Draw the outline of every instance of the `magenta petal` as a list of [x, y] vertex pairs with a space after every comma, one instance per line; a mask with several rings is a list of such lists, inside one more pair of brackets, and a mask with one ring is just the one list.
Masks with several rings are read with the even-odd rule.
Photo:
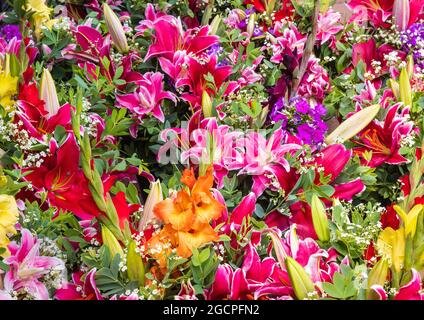
[[423, 300], [424, 296], [421, 292], [421, 280], [420, 275], [415, 269], [411, 269], [412, 273], [412, 277], [410, 281], [405, 285], [400, 288], [398, 293], [397, 294], [394, 298], [394, 300]]
[[342, 184], [337, 185], [334, 187], [335, 191], [332, 197], [348, 201], [352, 199], [353, 196], [360, 193], [365, 190], [365, 186], [362, 182], [360, 178], [358, 178], [354, 180], [353, 181]]
[[371, 290], [376, 294], [380, 301], [381, 300], [387, 300], [387, 295], [383, 287], [379, 285], [373, 285], [372, 287], [371, 285]]
[[245, 196], [237, 207], [232, 211], [230, 219], [231, 222], [237, 224], [242, 224], [242, 222], [244, 218], [252, 215], [255, 209], [256, 202], [256, 198], [255, 193], [252, 192]]

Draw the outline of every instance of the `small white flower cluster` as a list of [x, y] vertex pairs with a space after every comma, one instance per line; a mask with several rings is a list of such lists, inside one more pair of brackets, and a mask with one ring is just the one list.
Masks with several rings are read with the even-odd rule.
[[58, 31], [62, 31], [66, 32], [71, 33], [71, 21], [69, 17], [62, 17], [56, 21], [53, 25], [53, 29]]
[[122, 255], [119, 263], [119, 269], [121, 272], [125, 272], [127, 269], [127, 259], [128, 249], [126, 248], [123, 249], [124, 254], [123, 258]]
[[415, 132], [412, 131], [412, 132], [406, 135], [402, 136], [401, 140], [400, 141], [400, 146], [402, 147], [406, 147], [410, 148], [414, 146], [415, 142]]
[[224, 246], [221, 244], [215, 244], [214, 243], [213, 248], [217, 254], [218, 259], [221, 263], [224, 260], [225, 250]]
[[56, 241], [51, 239], [47, 237], [42, 237], [44, 238], [39, 239], [40, 243], [40, 255], [45, 256], [55, 257], [65, 262], [66, 260], [66, 254], [64, 254], [62, 250], [58, 247]]
[[[18, 123], [7, 121], [0, 117], [0, 136], [2, 141], [9, 142], [13, 142], [17, 149], [21, 150], [26, 155], [22, 163], [22, 167], [40, 167], [48, 155], [47, 151], [34, 152], [31, 150], [35, 145], [39, 144], [39, 141], [30, 135], [26, 130], [22, 128], [23, 122], [18, 120]], [[13, 113], [10, 115], [13, 116]]]
[[51, 268], [47, 274], [46, 273], [42, 279], [42, 281], [46, 286], [48, 288], [57, 289], [61, 288], [63, 284], [66, 280], [66, 268], [62, 265], [56, 265], [55, 267]]
[[378, 41], [385, 42], [383, 43], [389, 44], [395, 47], [400, 48], [402, 44], [401, 40], [400, 33], [397, 29], [397, 28], [396, 24], [392, 24], [392, 26], [391, 27], [387, 29], [381, 28], [376, 29], [376, 33], [373, 37]]

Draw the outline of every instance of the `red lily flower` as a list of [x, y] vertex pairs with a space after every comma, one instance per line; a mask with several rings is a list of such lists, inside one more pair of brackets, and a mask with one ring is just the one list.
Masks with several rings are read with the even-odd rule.
[[22, 126], [30, 135], [30, 136], [42, 141], [44, 134], [53, 132], [58, 125], [62, 126], [67, 129], [71, 129], [70, 122], [71, 124], [71, 109], [73, 108], [70, 104], [66, 104], [60, 107], [60, 108], [56, 114], [50, 116], [47, 110], [45, 110], [45, 104], [43, 100], [39, 99], [39, 93], [35, 84], [23, 84], [20, 89], [20, 93], [18, 97], [16, 114], [17, 116], [16, 122], [22, 121]]
[[[210, 96], [215, 96], [215, 91], [208, 87], [204, 77], [209, 73], [213, 76], [216, 88], [220, 88], [231, 74], [232, 70], [232, 66], [219, 66], [217, 63], [217, 59], [216, 55], [212, 55], [207, 62], [203, 63], [194, 58], [190, 58], [188, 64], [188, 72], [186, 81], [180, 84], [188, 84], [191, 93], [182, 93], [181, 98], [189, 102], [194, 107], [200, 106], [203, 92], [205, 89]], [[229, 84], [226, 90], [225, 95], [231, 92], [236, 88], [237, 84], [235, 82]]]
[[[398, 153], [401, 147], [401, 140], [411, 133], [413, 129], [413, 123], [405, 120], [409, 112], [408, 108], [401, 110], [401, 104], [396, 104], [390, 108], [386, 116], [384, 123], [382, 124], [376, 120], [372, 121], [359, 135], [359, 138], [355, 141], [358, 146], [354, 148], [354, 152], [360, 156], [363, 162], [372, 167], [376, 167], [384, 163], [393, 164], [398, 164], [410, 161]], [[371, 160], [367, 161], [363, 156], [366, 151], [372, 151]]]
[[[112, 199], [114, 205], [117, 211], [119, 220], [119, 226], [121, 230], [123, 230], [125, 226], [125, 221], [129, 222], [130, 219], [130, 215], [135, 212], [139, 210], [141, 206], [138, 204], [129, 204], [126, 200], [125, 193], [121, 191], [116, 194]], [[130, 223], [129, 224], [130, 228], [132, 232], [136, 231], [132, 226]]]
[[[47, 191], [50, 204], [60, 209], [67, 210], [73, 213], [82, 219], [91, 219], [101, 213], [94, 201], [88, 186], [88, 182], [83, 173], [79, 168], [79, 148], [73, 135], [69, 134], [65, 142], [59, 147], [53, 138], [50, 143], [50, 156], [46, 158], [40, 167], [34, 167], [23, 170], [30, 173], [23, 178], [30, 183], [37, 191]], [[115, 180], [107, 177], [104, 181], [104, 187], [106, 193], [109, 190]]]

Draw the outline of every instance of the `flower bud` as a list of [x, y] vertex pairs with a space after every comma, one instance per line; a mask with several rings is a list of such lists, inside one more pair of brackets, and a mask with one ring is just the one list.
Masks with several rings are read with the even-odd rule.
[[376, 263], [370, 272], [368, 276], [368, 284], [367, 282], [368, 291], [367, 295], [369, 299], [371, 294], [372, 296], [372, 291], [370, 291], [371, 287], [375, 285], [385, 286], [384, 285], [385, 281], [388, 275], [389, 269], [389, 264], [387, 260], [387, 259], [382, 258]]
[[222, 20], [222, 19], [220, 15], [216, 15], [212, 21], [210, 25], [210, 32], [209, 30], [210, 35], [216, 35], [217, 32], [219, 27]]
[[393, 12], [394, 20], [398, 30], [400, 31], [404, 31], [408, 26], [408, 24], [410, 16], [410, 9], [409, 0], [394, 0], [393, 7]]
[[103, 12], [105, 17], [105, 21], [109, 32], [111, 36], [112, 40], [119, 52], [124, 53], [128, 52], [129, 49], [124, 29], [117, 15], [113, 11], [110, 6], [105, 3], [103, 6]]
[[120, 255], [121, 259], [124, 257], [124, 253], [120, 244], [116, 238], [113, 234], [106, 226], [102, 225], [101, 232], [103, 243], [109, 250], [111, 255], [112, 260], [118, 253]]
[[139, 253], [136, 252], [136, 245], [135, 241], [131, 241], [128, 246], [127, 261], [127, 270], [128, 278], [132, 281], [137, 281], [139, 285], [140, 286], [144, 286], [145, 278], [144, 279], [145, 274], [145, 270], [144, 265], [142, 258]]
[[400, 99], [399, 86], [398, 82], [397, 81], [393, 79], [389, 79], [388, 82], [393, 94], [398, 101]]
[[309, 295], [315, 292], [314, 284], [309, 276], [300, 264], [295, 260], [291, 257], [286, 257], [285, 262], [287, 271], [294, 291], [296, 298], [300, 300], [304, 300], [309, 298]]
[[256, 19], [256, 15], [253, 13], [251, 14], [250, 14], [246, 30], [250, 38], [252, 36], [254, 32]]
[[414, 74], [414, 60], [412, 55], [408, 55], [407, 60], [407, 67], [406, 65], [408, 75], [410, 80], [413, 76]]
[[56, 89], [54, 81], [48, 69], [45, 68], [42, 73], [40, 89], [40, 97], [45, 103], [45, 109], [48, 113], [50, 117], [56, 115], [60, 107]]
[[376, 116], [380, 110], [380, 106], [377, 104], [365, 108], [356, 113], [347, 119], [343, 122], [332, 132], [325, 139], [326, 144], [342, 143], [348, 140], [353, 137], [365, 128]]
[[277, 260], [282, 268], [285, 264], [285, 258], [287, 257], [287, 253], [286, 253], [282, 244], [281, 239], [278, 235], [274, 230], [270, 230], [269, 235], [273, 243], [273, 245], [277, 259]]
[[404, 104], [406, 106], [412, 106], [412, 92], [408, 74], [406, 68], [402, 68], [399, 78], [399, 91], [400, 99]]
[[203, 90], [202, 97], [202, 108], [203, 114], [205, 118], [212, 117], [212, 101], [209, 95], [206, 90]]
[[328, 219], [326, 213], [325, 207], [317, 195], [314, 194], [312, 197], [312, 202], [311, 207], [313, 224], [314, 228], [319, 240], [327, 243], [330, 239], [330, 235]]
[[144, 230], [151, 219], [153, 218], [154, 214], [153, 210], [156, 204], [162, 201], [163, 199], [162, 189], [161, 187], [160, 180], [151, 183], [150, 190], [149, 194], [144, 205], [143, 215], [139, 224], [138, 229], [140, 232]]

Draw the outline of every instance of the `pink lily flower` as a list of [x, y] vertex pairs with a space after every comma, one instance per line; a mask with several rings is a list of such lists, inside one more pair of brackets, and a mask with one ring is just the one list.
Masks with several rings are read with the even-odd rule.
[[366, 82], [365, 80], [365, 87], [360, 93], [360, 94], [353, 97], [353, 100], [357, 102], [362, 105], [368, 104], [374, 100], [377, 95], [377, 91], [376, 88], [372, 82], [367, 80]]
[[328, 42], [328, 45], [331, 49], [335, 49], [336, 41], [336, 34], [340, 32], [340, 31], [344, 29], [343, 25], [341, 23], [341, 13], [337, 12], [331, 8], [323, 14], [320, 14], [317, 21], [318, 27], [317, 38], [322, 45]]
[[141, 80], [138, 83], [139, 85], [136, 91], [130, 94], [116, 95], [116, 98], [119, 105], [126, 108], [140, 121], [148, 114], [151, 114], [160, 121], [164, 123], [164, 115], [161, 106], [163, 100], [167, 99], [176, 103], [176, 96], [172, 93], [164, 90], [163, 74], [158, 72], [155, 73], [149, 72], [143, 75]]
[[[277, 255], [284, 257], [289, 256], [296, 260], [305, 270], [310, 276], [316, 287], [320, 290], [322, 282], [331, 282], [335, 272], [340, 272], [340, 267], [337, 261], [337, 251], [332, 248], [328, 250], [322, 249], [313, 239], [309, 238], [302, 239], [298, 237], [297, 228], [297, 224], [292, 224], [288, 232], [285, 233], [284, 237], [280, 237], [278, 231], [270, 231], [273, 232], [277, 232], [275, 239], [280, 238], [281, 240], [281, 246], [276, 247]], [[345, 257], [341, 263], [345, 265], [349, 263], [348, 257]], [[283, 274], [286, 274], [285, 266], [282, 266]], [[288, 276], [286, 275], [285, 281], [288, 280]]]
[[[424, 293], [422, 292], [422, 288], [421, 277], [418, 271], [414, 269], [411, 269], [412, 277], [410, 281], [399, 289], [399, 291], [394, 295], [393, 300], [424, 300]], [[388, 296], [386, 292], [382, 286], [378, 285], [371, 286], [371, 288], [375, 293], [379, 300], [387, 300]]]
[[[391, 52], [396, 51], [400, 59], [406, 59], [406, 54], [399, 50], [397, 50], [393, 47], [387, 44], [384, 44], [377, 48], [376, 41], [371, 37], [367, 42], [357, 43], [352, 46], [352, 63], [355, 68], [361, 60], [365, 63], [367, 71], [373, 74], [377, 78], [391, 71], [392, 67], [387, 66], [387, 61], [384, 56]], [[372, 65], [373, 61], [379, 62], [381, 69], [379, 73], [375, 75], [375, 71]]]
[[[207, 118], [200, 120], [200, 110], [193, 115], [188, 124], [187, 128], [172, 128], [163, 130], [160, 135], [161, 140], [166, 143], [159, 149], [157, 157], [160, 162], [170, 149], [174, 150], [178, 148], [182, 149], [180, 161], [196, 168], [202, 162], [212, 164], [214, 169], [214, 177], [217, 183], [218, 188], [222, 188], [223, 178], [232, 170], [239, 170], [243, 165], [243, 156], [241, 152], [238, 148], [238, 139], [242, 136], [242, 132], [235, 131], [231, 131], [231, 128], [225, 125], [219, 125], [216, 118]], [[206, 148], [209, 142], [213, 144], [212, 154], [206, 154]]]
[[328, 72], [319, 64], [319, 59], [312, 57], [308, 60], [307, 69], [298, 89], [298, 94], [301, 96], [311, 100], [315, 100], [321, 103], [325, 97], [326, 93], [331, 89]]
[[97, 268], [93, 268], [85, 275], [80, 271], [72, 274], [72, 282], [69, 282], [56, 291], [55, 298], [59, 300], [103, 300], [102, 296], [96, 285], [95, 279], [96, 269]]
[[164, 17], [156, 18], [152, 24], [152, 28], [154, 31], [154, 43], [149, 48], [144, 60], [147, 61], [150, 57], [159, 56], [172, 60], [174, 53], [179, 50], [186, 50], [187, 53], [197, 55], [201, 53], [206, 49], [220, 41], [218, 37], [214, 35], [208, 35], [209, 31], [209, 26], [203, 26], [199, 28], [195, 28], [184, 31], [180, 20], [174, 17], [172, 20], [168, 17]]
[[10, 243], [8, 247], [11, 255], [3, 261], [11, 268], [6, 273], [4, 279], [4, 289], [0, 291], [0, 297], [6, 298], [11, 297], [11, 292], [16, 291], [25, 290], [29, 296], [37, 300], [49, 300], [49, 294], [46, 286], [41, 279], [52, 271], [59, 271], [63, 274], [66, 269], [63, 261], [57, 258], [39, 255], [39, 248], [40, 244], [37, 238], [32, 235], [30, 231], [26, 229], [21, 230], [22, 237], [19, 245], [15, 242]]
[[[329, 184], [333, 183], [341, 173], [344, 168], [352, 156], [352, 151], [347, 149], [341, 144], [334, 144], [328, 146], [322, 150], [318, 156], [316, 156], [313, 162], [316, 167], [322, 169], [325, 176], [330, 176]], [[337, 184], [333, 184], [335, 191], [331, 198], [344, 200], [348, 201], [351, 200], [353, 196], [361, 192], [365, 189], [365, 185], [361, 182], [360, 177], [351, 181]], [[319, 185], [319, 173], [316, 171], [315, 183]]]
[[237, 239], [242, 239], [247, 237], [250, 232], [250, 240], [253, 245], [256, 245], [260, 243], [261, 235], [259, 231], [251, 230], [252, 229], [249, 223], [249, 220], [252, 216], [256, 208], [256, 203], [257, 199], [254, 193], [252, 192], [245, 196], [241, 201], [232, 211], [229, 216], [224, 199], [220, 192], [215, 189], [214, 194], [215, 198], [225, 206], [225, 208], [222, 213], [221, 217], [214, 222], [213, 226], [222, 224], [223, 225], [220, 229], [220, 234], [225, 234], [231, 238], [231, 247], [237, 250], [240, 247]]
[[187, 283], [183, 282], [181, 284], [181, 288], [177, 295], [175, 296], [175, 300], [198, 300], [198, 298], [196, 296], [195, 290], [190, 281], [188, 278]]
[[273, 257], [268, 257], [263, 260], [261, 260], [255, 248], [252, 244], [248, 244], [242, 267], [234, 270], [229, 264], [219, 265], [216, 274], [215, 280], [210, 289], [205, 292], [205, 300], [219, 300], [223, 299], [240, 300], [264, 299], [272, 297], [284, 297], [289, 298], [292, 291], [291, 287], [283, 284], [279, 278], [281, 270], [277, 270], [279, 266]]
[[253, 176], [253, 182], [252, 191], [259, 197], [262, 193], [268, 187], [272, 190], [278, 190], [280, 186], [277, 178], [281, 171], [290, 171], [290, 166], [288, 162], [284, 157], [285, 154], [299, 150], [301, 146], [297, 144], [287, 143], [287, 136], [282, 129], [277, 129], [268, 140], [262, 135], [256, 132], [249, 132], [244, 139], [244, 145], [246, 149], [245, 154], [245, 166], [240, 170], [238, 174], [245, 174]]
[[135, 28], [138, 32], [136, 33], [136, 37], [142, 36], [146, 30], [155, 28], [154, 27], [155, 23], [156, 22], [160, 19], [166, 19], [170, 21], [171, 23], [175, 18], [175, 17], [162, 12], [156, 12], [154, 7], [153, 4], [149, 3], [146, 7], [145, 12], [145, 17], [146, 19], [139, 22], [139, 25]]
[[[341, 144], [334, 144], [328, 146], [319, 152], [309, 163], [315, 170], [316, 174], [314, 183], [320, 186], [320, 171], [325, 176], [329, 177], [328, 184], [332, 185], [334, 189], [334, 193], [331, 197], [334, 199], [351, 200], [353, 196], [362, 192], [366, 188], [360, 178], [349, 181], [335, 184], [335, 182], [352, 156], [352, 150], [348, 150]], [[290, 210], [293, 215], [289, 218], [282, 217], [280, 213], [276, 212], [270, 213], [266, 220], [270, 222], [269, 226], [277, 226], [280, 230], [285, 230], [292, 224], [297, 224], [297, 232], [300, 237], [318, 239], [312, 222], [312, 215], [310, 205], [303, 201], [298, 201], [290, 206]], [[286, 194], [290, 193], [300, 177], [292, 168], [287, 172], [281, 169], [277, 178]], [[328, 202], [325, 198], [323, 202]]]
[[[100, 73], [106, 77], [110, 82], [114, 78], [115, 72], [120, 65], [124, 68], [120, 79], [130, 82], [138, 83], [142, 78], [140, 74], [131, 70], [132, 62], [140, 58], [137, 53], [131, 52], [124, 57], [118, 66], [110, 57], [111, 47], [111, 40], [110, 35], [103, 37], [99, 31], [87, 25], [79, 25], [74, 31], [74, 35], [77, 43], [81, 50], [78, 50], [76, 44], [71, 44], [62, 50], [62, 56], [66, 59], [75, 59], [77, 62], [79, 67], [87, 70], [92, 79], [96, 79], [97, 76], [95, 71], [97, 66], [100, 68]], [[106, 57], [110, 64], [108, 68], [104, 65], [103, 61]]]
[[354, 14], [351, 18], [351, 21], [355, 21], [356, 15], [366, 13], [368, 18], [373, 24], [377, 28], [381, 27], [386, 28], [390, 27], [391, 24], [388, 21], [390, 17], [393, 6], [393, 0], [377, 0], [373, 1], [365, 0], [350, 0], [347, 4], [349, 8], [353, 10]]
[[284, 26], [282, 22], [276, 22], [274, 29], [274, 34], [276, 37], [275, 42], [273, 42], [271, 46], [273, 54], [270, 61], [274, 63], [281, 63], [285, 55], [288, 54], [291, 56], [295, 51], [297, 54], [296, 58], [300, 59], [302, 55], [305, 43], [306, 43], [306, 37], [301, 34], [293, 24], [289, 24], [288, 26]]
[[[410, 135], [413, 129], [413, 123], [407, 119], [409, 112], [409, 108], [402, 109], [400, 103], [394, 105], [389, 109], [385, 118], [384, 123], [374, 120], [361, 132], [355, 142], [358, 146], [353, 149], [355, 153], [359, 155], [364, 163], [372, 167], [377, 167], [383, 163], [394, 164], [407, 163], [409, 160], [399, 154], [402, 139]], [[363, 153], [367, 151], [372, 151], [371, 158], [369, 162], [363, 158]]]

